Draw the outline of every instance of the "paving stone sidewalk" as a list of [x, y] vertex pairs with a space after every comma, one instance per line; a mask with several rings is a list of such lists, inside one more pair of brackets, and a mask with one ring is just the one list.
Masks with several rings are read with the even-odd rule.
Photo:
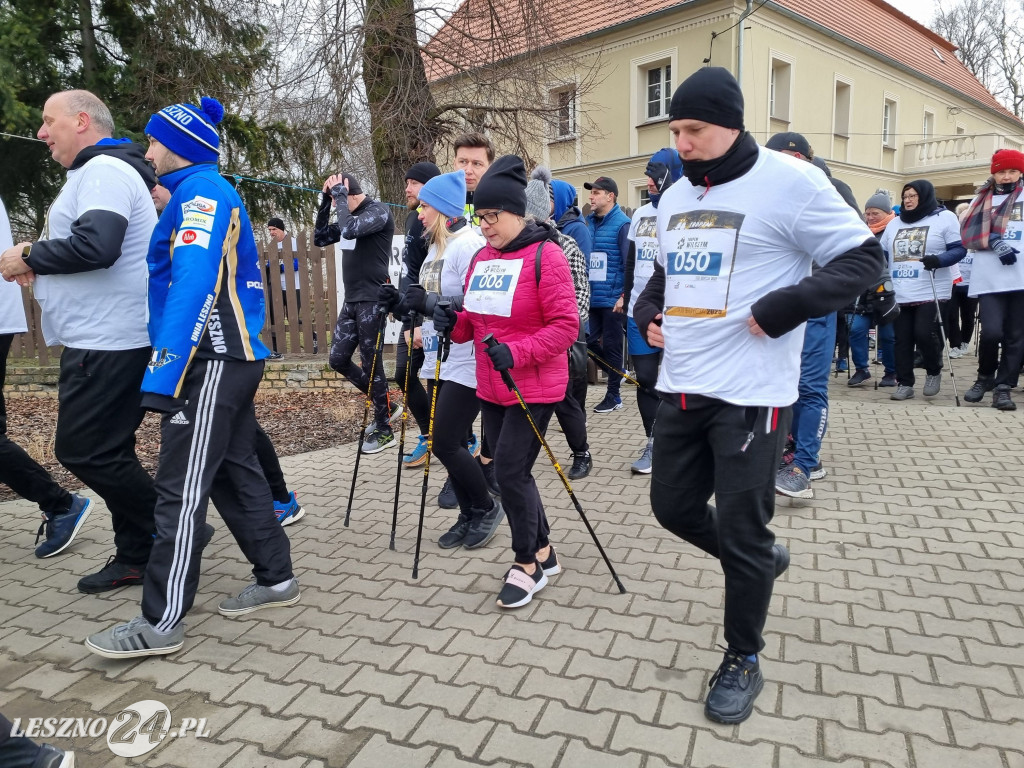
[[[216, 603], [246, 586], [249, 570], [219, 517], [210, 513], [217, 532], [204, 560], [199, 595], [187, 620], [186, 647], [174, 656], [124, 663], [93, 657], [81, 643], [86, 635], [138, 614], [139, 587], [91, 597], [76, 592], [77, 577], [102, 565], [110, 550], [109, 517], [101, 505], [69, 554], [41, 562], [32, 556], [36, 512], [24, 501], [0, 504], [7, 533], [0, 545], [0, 711], [13, 717], [114, 717], [125, 705], [150, 698], [166, 704], [176, 725], [184, 717], [207, 718], [208, 738], [168, 738], [142, 758], [113, 757], [104, 736], [52, 741], [77, 752], [80, 766], [179, 766], [183, 768], [535, 766], [539, 768], [825, 768], [1024, 768], [1024, 496], [1021, 489], [1024, 411], [999, 413], [987, 405], [955, 407], [947, 377], [940, 397], [892, 403], [888, 390], [848, 389], [844, 375], [832, 383], [832, 412], [823, 460], [829, 472], [810, 501], [780, 500], [774, 528], [792, 552], [792, 567], [776, 585], [762, 661], [767, 683], [752, 718], [739, 726], [718, 726], [704, 719], [702, 704], [709, 676], [721, 659], [722, 576], [714, 561], [666, 534], [650, 516], [646, 478], [628, 472], [643, 442], [632, 392], [621, 412], [588, 416], [596, 470], [575, 489], [629, 593], [620, 595], [543, 453], [538, 478], [564, 571], [525, 609], [504, 614], [493, 604], [501, 575], [511, 560], [507, 528], [483, 551], [442, 551], [434, 543], [453, 518], [433, 504], [444, 471], [432, 472], [419, 580], [410, 578], [421, 473], [403, 473], [397, 551], [388, 550], [396, 452], [363, 457], [350, 528], [343, 525], [354, 444], [289, 458], [282, 463], [308, 514], [288, 530], [303, 594], [300, 605], [231, 620], [216, 614]], [[973, 380], [974, 357], [955, 362], [961, 395]], [[562, 460], [569, 458], [562, 434], [551, 427], [548, 438]], [[604, 392], [592, 386], [591, 407]]]

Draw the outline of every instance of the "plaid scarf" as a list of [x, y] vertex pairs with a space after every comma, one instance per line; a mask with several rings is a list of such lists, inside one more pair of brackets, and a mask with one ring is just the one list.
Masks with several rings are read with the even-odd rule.
[[999, 208], [993, 211], [992, 205], [995, 183], [991, 177], [981, 189], [969, 208], [961, 228], [962, 243], [965, 248], [978, 251], [990, 249], [990, 236], [1003, 237], [1015, 202], [1024, 188], [1024, 177], [1018, 182]]

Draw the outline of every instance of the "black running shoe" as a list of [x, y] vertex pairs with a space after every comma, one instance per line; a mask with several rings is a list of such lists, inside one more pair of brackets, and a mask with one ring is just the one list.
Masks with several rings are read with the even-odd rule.
[[480, 465], [487, 483], [488, 488], [492, 495], [496, 496], [500, 496], [501, 494], [500, 488], [496, 480], [494, 462], [493, 461], [486, 463], [480, 462]]
[[146, 566], [137, 564], [128, 564], [116, 561], [113, 555], [108, 558], [104, 567], [97, 572], [84, 577], [78, 581], [78, 588], [81, 593], [94, 594], [110, 591], [128, 586], [139, 585], [143, 583]]
[[589, 451], [582, 452], [573, 454], [573, 462], [567, 476], [571, 480], [576, 480], [581, 479], [589, 475], [593, 467], [593, 463], [591, 455]]
[[471, 521], [465, 537], [462, 543], [466, 549], [474, 549], [482, 547], [490, 541], [498, 530], [505, 515], [499, 499], [492, 499], [493, 507], [489, 510], [470, 509]]
[[450, 479], [447, 478], [438, 496], [438, 506], [443, 509], [453, 509], [458, 508], [458, 500], [452, 487]]
[[745, 721], [752, 712], [755, 699], [762, 690], [764, 681], [757, 660], [750, 660], [745, 656], [728, 648], [719, 668], [712, 677], [709, 685], [710, 691], [705, 702], [705, 714], [708, 719], [720, 723], [733, 724]]

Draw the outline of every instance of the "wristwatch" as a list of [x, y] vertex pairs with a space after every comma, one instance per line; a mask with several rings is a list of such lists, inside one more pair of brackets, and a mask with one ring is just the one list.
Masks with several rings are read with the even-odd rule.
[[31, 245], [25, 245], [22, 251], [22, 257], [23, 261], [27, 263], [30, 255], [31, 249]]

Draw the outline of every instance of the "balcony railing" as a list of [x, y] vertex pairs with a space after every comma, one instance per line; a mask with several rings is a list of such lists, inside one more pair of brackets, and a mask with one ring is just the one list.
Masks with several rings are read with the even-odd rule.
[[998, 149], [1006, 148], [1021, 150], [1024, 142], [998, 134], [986, 134], [970, 135], [963, 134], [915, 141], [907, 141], [904, 145], [904, 173], [922, 169], [940, 170], [975, 167], [988, 165], [992, 155]]

